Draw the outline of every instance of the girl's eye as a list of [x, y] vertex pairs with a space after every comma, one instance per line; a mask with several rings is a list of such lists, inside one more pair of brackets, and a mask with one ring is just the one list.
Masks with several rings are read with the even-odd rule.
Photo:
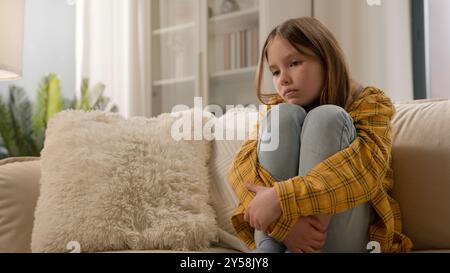
[[278, 76], [279, 75], [279, 71], [273, 71], [272, 74], [274, 76]]
[[300, 61], [294, 61], [291, 63], [291, 67], [294, 66], [296, 66], [302, 64], [302, 62]]

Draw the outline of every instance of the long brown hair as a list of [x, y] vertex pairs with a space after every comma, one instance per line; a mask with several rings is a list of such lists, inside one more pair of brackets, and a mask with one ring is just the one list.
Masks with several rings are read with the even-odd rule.
[[[258, 99], [263, 103], [269, 105], [276, 104], [284, 100], [276, 93], [266, 94], [262, 94], [261, 89], [264, 66], [264, 62], [268, 60], [267, 49], [271, 42], [278, 36], [285, 39], [302, 54], [310, 56], [313, 52], [313, 57], [317, 57], [323, 66], [325, 73], [324, 77], [325, 79], [323, 89], [320, 95], [320, 105], [331, 104], [345, 108], [349, 102], [353, 90], [356, 83], [352, 82], [347, 63], [342, 50], [339, 44], [334, 36], [327, 27], [318, 20], [311, 17], [300, 17], [302, 18], [291, 19], [284, 22], [272, 30], [265, 41], [260, 57], [256, 77], [256, 91]], [[308, 52], [307, 53], [305, 49], [312, 52]]]

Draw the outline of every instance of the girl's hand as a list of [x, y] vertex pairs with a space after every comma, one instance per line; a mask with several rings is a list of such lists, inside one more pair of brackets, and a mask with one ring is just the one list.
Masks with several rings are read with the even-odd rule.
[[262, 231], [266, 231], [270, 224], [280, 217], [281, 213], [281, 208], [276, 192], [275, 188], [271, 188], [259, 186], [251, 183], [246, 183], [247, 189], [257, 194], [256, 195], [249, 205], [245, 213], [244, 218], [245, 221], [249, 222], [252, 227], [258, 230]]
[[297, 253], [315, 253], [319, 252], [325, 244], [327, 236], [327, 229], [331, 216], [319, 215], [321, 216], [316, 216], [300, 217], [292, 228], [283, 242], [286, 247], [292, 252]]

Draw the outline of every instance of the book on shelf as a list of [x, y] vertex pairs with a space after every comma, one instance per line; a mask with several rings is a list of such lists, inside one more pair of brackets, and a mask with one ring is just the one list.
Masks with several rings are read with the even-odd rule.
[[257, 65], [258, 61], [259, 51], [259, 32], [257, 31], [252, 31], [251, 34], [251, 48], [252, 56], [251, 60], [252, 66], [255, 65]]
[[246, 45], [245, 50], [246, 48], [246, 57], [245, 55], [246, 66], [252, 66], [252, 57], [251, 59], [252, 54], [252, 50], [253, 50], [251, 46], [252, 42], [251, 35], [252, 31], [248, 30], [246, 30], [245, 33]]
[[223, 70], [230, 70], [231, 68], [231, 64], [230, 60], [231, 56], [231, 51], [230, 47], [231, 39], [231, 34], [229, 33], [225, 33], [223, 39], [224, 37], [224, 63], [223, 61], [224, 65]]
[[245, 30], [243, 30], [239, 32], [239, 47], [240, 49], [239, 54], [240, 52], [239, 58], [240, 62], [239, 63], [239, 67], [242, 68], [246, 67], [247, 66], [245, 62], [246, 54], [246, 47], [245, 49], [246, 43], [245, 34]]
[[223, 34], [223, 70], [232, 70], [242, 68], [251, 67], [257, 65], [258, 59], [259, 48], [258, 33], [258, 28], [242, 30], [241, 31]]
[[230, 50], [231, 54], [230, 55], [230, 59], [231, 69], [236, 69], [236, 37], [235, 33], [231, 33], [230, 46]]

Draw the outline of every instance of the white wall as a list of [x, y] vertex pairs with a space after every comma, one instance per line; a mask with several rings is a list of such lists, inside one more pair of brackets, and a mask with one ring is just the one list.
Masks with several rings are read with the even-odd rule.
[[[262, 24], [261, 41], [262, 45], [268, 33], [272, 28], [286, 19], [313, 15], [321, 21], [335, 34], [343, 49], [350, 67], [353, 78], [365, 86], [370, 85], [381, 88], [395, 101], [413, 100], [413, 82], [410, 2], [409, 0], [308, 0], [284, 0], [284, 2], [267, 0], [260, 0], [269, 2], [262, 6], [267, 8], [262, 14], [261, 20]], [[264, 85], [265, 90], [274, 90], [266, 69]], [[278, 5], [284, 6], [288, 5], [290, 13], [282, 12]], [[381, 6], [369, 6], [369, 3], [381, 3]]]
[[320, 20], [334, 33], [341, 44], [346, 55], [354, 79], [365, 85], [371, 85], [381, 88], [395, 101], [411, 100], [413, 97], [411, 27], [410, 0], [380, 0], [381, 6], [369, 6], [367, 0], [314, 0], [314, 15]]
[[64, 96], [71, 99], [74, 95], [75, 87], [75, 11], [74, 6], [68, 4], [74, 1], [56, 0], [26, 0], [25, 9], [25, 28], [23, 66], [23, 76], [21, 80], [9, 82], [0, 82], [0, 95], [6, 96], [8, 86], [12, 84], [22, 87], [27, 91], [30, 99], [34, 99], [42, 77], [47, 73], [53, 72], [58, 74], [61, 81]]

